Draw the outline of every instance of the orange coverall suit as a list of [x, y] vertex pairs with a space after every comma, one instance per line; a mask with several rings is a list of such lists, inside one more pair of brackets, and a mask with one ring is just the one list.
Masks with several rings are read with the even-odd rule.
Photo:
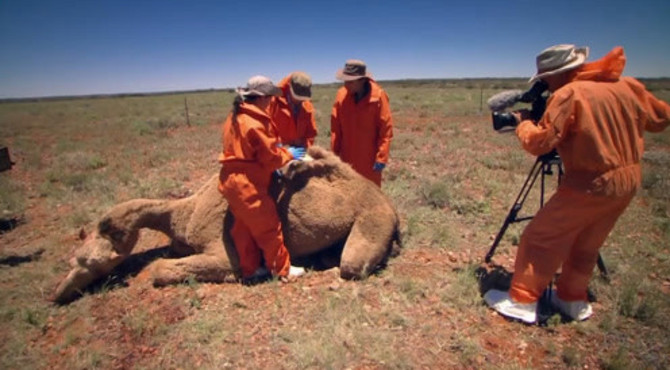
[[292, 111], [291, 105], [288, 101], [291, 95], [290, 90], [290, 75], [281, 81], [277, 86], [283, 91], [283, 96], [274, 98], [269, 110], [272, 120], [273, 128], [280, 142], [285, 145], [305, 147], [306, 148], [313, 145], [317, 131], [314, 113], [314, 107], [310, 101], [297, 101], [298, 111]]
[[556, 90], [549, 99], [545, 113], [536, 126], [532, 121], [522, 121], [515, 130], [524, 148], [533, 155], [540, 155], [556, 148], [565, 168], [565, 176], [555, 193], [529, 224], [522, 235], [515, 263], [515, 270], [510, 290], [511, 298], [522, 303], [535, 302], [552, 279], [554, 273], [562, 266], [562, 271], [556, 285], [559, 298], [568, 301], [586, 300], [588, 283], [597, 261], [599, 249], [640, 186], [641, 178], [640, 161], [644, 151], [643, 131], [659, 132], [669, 125], [670, 106], [649, 93], [639, 81], [629, 77], [620, 77], [625, 63], [624, 49], [617, 47], [600, 60], [583, 65], [574, 71], [571, 82]]
[[331, 150], [345, 162], [350, 164], [356, 171], [366, 178], [381, 186], [382, 175], [380, 171], [373, 171], [374, 162], [388, 163], [390, 144], [393, 135], [392, 126], [392, 120], [388, 96], [382, 88], [370, 78], [370, 92], [359, 101], [355, 101], [354, 96], [348, 93], [345, 87], [341, 87], [338, 91], [331, 115]]
[[267, 113], [254, 105], [241, 102], [235, 122], [231, 113], [223, 124], [222, 136], [223, 150], [218, 160], [223, 165], [220, 172], [219, 189], [228, 202], [231, 211], [236, 218], [231, 234], [240, 258], [240, 266], [243, 277], [250, 277], [261, 264], [261, 251], [268, 269], [276, 276], [287, 276], [290, 266], [290, 258], [284, 242], [280, 221], [278, 217], [275, 202], [268, 192], [272, 172], [292, 159], [291, 154], [285, 149], [276, 146], [277, 141], [270, 131], [270, 118]]

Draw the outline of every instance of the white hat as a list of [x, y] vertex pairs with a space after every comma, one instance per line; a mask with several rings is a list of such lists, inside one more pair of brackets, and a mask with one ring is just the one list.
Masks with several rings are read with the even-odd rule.
[[247, 83], [246, 87], [237, 87], [237, 93], [243, 97], [252, 96], [281, 96], [282, 94], [281, 89], [274, 85], [268, 77], [258, 75], [250, 78]]
[[576, 68], [584, 63], [588, 57], [589, 51], [589, 47], [582, 47], [578, 48], [574, 45], [570, 44], [560, 44], [548, 48], [542, 51], [536, 58], [537, 72], [528, 82], [531, 83], [546, 76], [555, 74]]

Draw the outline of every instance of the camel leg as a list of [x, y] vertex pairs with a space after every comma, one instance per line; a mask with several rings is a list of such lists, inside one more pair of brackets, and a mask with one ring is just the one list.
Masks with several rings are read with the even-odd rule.
[[344, 246], [340, 264], [340, 274], [343, 279], [362, 279], [366, 277], [377, 268], [388, 256], [391, 250], [391, 245], [394, 233], [395, 221], [389, 219], [373, 212], [368, 212], [357, 219], [353, 226]]
[[218, 243], [218, 250], [213, 248], [206, 248], [210, 253], [196, 254], [182, 258], [168, 259], [160, 259], [155, 261], [148, 266], [146, 271], [152, 281], [154, 286], [165, 286], [165, 285], [182, 283], [192, 278], [200, 282], [210, 282], [219, 283], [229, 281], [234, 281], [236, 278], [236, 271], [232, 266], [220, 242]]

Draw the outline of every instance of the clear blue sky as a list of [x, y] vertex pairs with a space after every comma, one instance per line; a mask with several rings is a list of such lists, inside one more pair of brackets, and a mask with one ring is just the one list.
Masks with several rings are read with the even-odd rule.
[[623, 46], [629, 60], [624, 74], [639, 77], [670, 77], [670, 0], [526, 1], [466, 0], [307, 1], [275, 0], [240, 1], [170, 0], [0, 0], [0, 98], [202, 89], [241, 86], [251, 75], [262, 74], [276, 81], [293, 70], [305, 70], [318, 83], [335, 82], [334, 73], [350, 58], [363, 59], [376, 79], [496, 77], [528, 77], [534, 73], [534, 56], [548, 45], [566, 43], [591, 46], [591, 60], [601, 57], [617, 44]]

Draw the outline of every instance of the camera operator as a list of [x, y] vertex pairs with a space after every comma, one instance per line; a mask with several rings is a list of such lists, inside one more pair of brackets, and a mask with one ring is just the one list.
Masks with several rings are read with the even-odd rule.
[[558, 45], [545, 49], [536, 57], [537, 73], [530, 81], [543, 80], [551, 93], [544, 113], [537, 123], [527, 119], [522, 112], [514, 112], [517, 122], [516, 133], [524, 149], [537, 157], [556, 149], [564, 165], [565, 175], [556, 192], [527, 226], [522, 235], [515, 262], [514, 273], [509, 292], [491, 289], [483, 296], [486, 303], [504, 316], [532, 323], [536, 321], [537, 301], [558, 269], [563, 268], [550, 301], [556, 310], [575, 320], [584, 320], [591, 316], [593, 310], [587, 300], [587, 287], [599, 255], [599, 249], [641, 184], [640, 161], [644, 152], [643, 131], [660, 132], [670, 124], [670, 106], [649, 93], [641, 83], [634, 78], [621, 76], [626, 61], [622, 47], [616, 47], [599, 60], [587, 64], [588, 48], [578, 48], [573, 45]]

